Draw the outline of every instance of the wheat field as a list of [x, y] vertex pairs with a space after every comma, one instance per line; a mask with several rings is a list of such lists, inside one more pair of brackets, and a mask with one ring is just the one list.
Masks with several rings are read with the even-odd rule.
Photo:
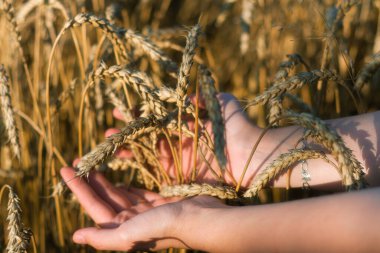
[[[380, 1], [328, 0], [159, 0], [124, 1], [100, 0], [69, 1], [65, 0], [0, 0], [0, 75], [1, 112], [0, 117], [0, 197], [2, 226], [0, 248], [1, 252], [95, 252], [88, 247], [78, 247], [70, 239], [74, 230], [91, 222], [59, 176], [59, 168], [72, 164], [76, 157], [82, 158], [76, 166], [76, 176], [86, 178], [92, 170], [102, 170], [111, 181], [156, 191], [167, 197], [176, 196], [189, 197], [203, 194], [217, 197], [231, 204], [258, 204], [289, 200], [289, 190], [267, 188], [279, 174], [287, 173], [293, 164], [310, 159], [325, 159], [327, 163], [333, 163], [342, 178], [342, 185], [348, 190], [358, 190], [365, 187], [363, 168], [335, 130], [330, 128], [323, 120], [379, 110], [380, 78]], [[223, 175], [230, 173], [226, 168], [225, 140], [221, 107], [217, 99], [217, 92], [228, 92], [237, 97], [251, 121], [264, 129], [246, 162], [246, 169], [267, 129], [289, 125], [298, 125], [306, 129], [301, 140], [319, 144], [329, 152], [334, 160], [327, 159], [326, 154], [317, 150], [296, 148], [284, 153], [253, 179], [249, 188], [240, 187], [245, 173], [231, 185], [226, 185]], [[174, 166], [173, 173], [168, 173], [160, 162], [158, 144], [163, 139], [169, 145]], [[184, 138], [194, 139], [192, 172], [185, 173], [182, 167]], [[201, 167], [211, 171], [217, 184], [200, 183], [196, 180]], [[126, 148], [134, 154], [132, 159], [121, 159], [114, 156], [119, 148]], [[118, 133], [104, 139], [105, 130], [114, 127], [122, 130]], [[115, 107], [125, 121], [117, 120], [111, 115]], [[200, 95], [206, 100], [205, 108], [199, 108]], [[195, 104], [189, 102], [189, 94], [195, 94]], [[208, 162], [209, 155], [215, 156], [217, 163]], [[212, 133], [204, 125], [210, 119]], [[171, 249], [166, 252], [184, 252], [180, 249]], [[194, 129], [189, 126], [188, 121], [194, 121]]]

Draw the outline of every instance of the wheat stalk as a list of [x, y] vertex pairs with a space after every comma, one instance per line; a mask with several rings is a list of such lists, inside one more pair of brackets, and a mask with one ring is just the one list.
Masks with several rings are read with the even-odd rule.
[[313, 150], [293, 149], [287, 153], [283, 153], [270, 164], [255, 178], [253, 183], [250, 185], [248, 190], [244, 193], [244, 197], [256, 197], [259, 191], [265, 187], [271, 181], [277, 177], [282, 174], [290, 167], [294, 164], [299, 162], [303, 160], [313, 159], [317, 159], [321, 158], [328, 161], [325, 154], [321, 152]]
[[9, 78], [5, 69], [3, 65], [0, 65], [0, 86], [1, 110], [3, 115], [3, 119], [6, 131], [8, 135], [8, 138], [14, 154], [19, 161], [21, 157], [21, 151], [19, 139], [18, 132], [15, 121], [13, 107], [12, 107], [10, 91], [9, 82]]
[[194, 196], [203, 195], [213, 196], [222, 199], [236, 199], [237, 195], [233, 188], [226, 187], [220, 186], [213, 186], [208, 184], [202, 183], [204, 184], [198, 184], [194, 183], [189, 185], [187, 184], [168, 186], [163, 187], [160, 192], [160, 195], [164, 197], [190, 197]]

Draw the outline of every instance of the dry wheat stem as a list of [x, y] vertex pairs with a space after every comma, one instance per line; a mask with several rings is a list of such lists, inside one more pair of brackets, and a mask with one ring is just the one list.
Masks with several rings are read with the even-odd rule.
[[223, 170], [227, 163], [227, 159], [225, 153], [225, 131], [224, 120], [223, 120], [221, 107], [217, 98], [217, 92], [214, 84], [214, 80], [211, 75], [210, 71], [204, 66], [200, 64], [199, 69], [199, 81], [204, 99], [205, 99], [206, 107], [210, 119], [212, 124], [212, 129], [214, 136], [214, 146], [216, 158], [220, 165]]
[[204, 184], [198, 184], [194, 183], [189, 185], [186, 184], [170, 186], [166, 186], [161, 189], [160, 194], [164, 197], [190, 197], [194, 196], [203, 195], [213, 196], [222, 199], [237, 199], [237, 195], [233, 188], [222, 186], [213, 186], [208, 184], [202, 183]]
[[308, 131], [311, 137], [330, 151], [338, 163], [338, 169], [342, 176], [342, 182], [344, 186], [348, 187], [348, 189], [362, 189], [366, 184], [364, 178], [364, 169], [358, 160], [354, 156], [351, 149], [347, 148], [342, 139], [333, 129], [329, 128], [325, 122], [309, 114], [305, 113], [297, 114], [289, 111], [283, 114], [288, 119], [297, 124], [311, 131]]
[[76, 175], [81, 177], [86, 175], [97, 165], [103, 162], [108, 158], [114, 154], [119, 147], [120, 147], [128, 140], [134, 139], [141, 135], [149, 132], [153, 130], [162, 126], [162, 121], [157, 120], [153, 115], [148, 118], [140, 118], [134, 121], [129, 123], [118, 133], [114, 134], [106, 139], [104, 142], [96, 146], [97, 147], [84, 156], [82, 158], [76, 167], [77, 169]]
[[271, 181], [283, 173], [294, 164], [303, 160], [313, 159], [317, 159], [321, 158], [327, 161], [326, 155], [323, 153], [318, 151], [312, 150], [297, 149], [293, 149], [287, 153], [283, 153], [270, 164], [255, 178], [253, 183], [249, 186], [248, 190], [244, 193], [243, 197], [256, 197], [259, 191], [265, 187]]
[[8, 139], [12, 148], [14, 154], [20, 162], [21, 156], [21, 149], [19, 139], [18, 132], [15, 121], [13, 107], [12, 107], [10, 90], [9, 83], [9, 78], [3, 65], [0, 65], [0, 86], [1, 110], [3, 115], [3, 119], [5, 128], [8, 135]]

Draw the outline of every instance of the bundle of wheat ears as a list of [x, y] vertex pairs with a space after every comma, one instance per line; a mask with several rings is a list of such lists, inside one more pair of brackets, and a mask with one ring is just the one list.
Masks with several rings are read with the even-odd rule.
[[[343, 1], [333, 6], [326, 22], [326, 37], [323, 42], [322, 59], [318, 66], [308, 64], [302, 54], [288, 53], [268, 82], [249, 97], [246, 107], [247, 111], [254, 111], [264, 105], [267, 110], [267, 127], [252, 145], [252, 150], [240, 177], [233, 185], [227, 185], [226, 178], [231, 177], [231, 169], [228, 165], [223, 114], [217, 94], [219, 89], [218, 64], [206, 39], [209, 24], [219, 27], [238, 9], [242, 27], [238, 41], [238, 56], [249, 64], [250, 45], [254, 30], [254, 12], [266, 9], [265, 3], [247, 0], [221, 1], [221, 11], [215, 17], [210, 14], [198, 15], [192, 26], [160, 29], [160, 25], [172, 2], [162, 0], [157, 8], [152, 7], [152, 29], [138, 31], [127, 27], [120, 20], [124, 18], [133, 23], [133, 14], [122, 12], [119, 4], [111, 4], [106, 8], [104, 1], [91, 1], [95, 10], [106, 9], [104, 17], [86, 11], [86, 3], [80, 7], [83, 12], [72, 17], [71, 13], [80, 13], [77, 3], [69, 3], [70, 8], [56, 0], [35, 0], [22, 4], [16, 13], [11, 0], [0, 0], [0, 8], [5, 15], [0, 24], [6, 21], [12, 48], [16, 48], [14, 65], [7, 61], [0, 65], [1, 128], [2, 142], [1, 156], [9, 156], [9, 167], [18, 166], [20, 170], [0, 169], [0, 176], [7, 178], [37, 178], [32, 184], [30, 193], [35, 200], [35, 212], [52, 206], [55, 219], [54, 228], [58, 232], [53, 235], [59, 247], [64, 248], [66, 236], [63, 231], [71, 231], [72, 223], [62, 223], [62, 218], [71, 216], [62, 207], [64, 199], [60, 194], [64, 184], [57, 175], [57, 170], [76, 155], [82, 158], [76, 166], [76, 176], [86, 179], [92, 170], [105, 170], [110, 174], [124, 175], [125, 183], [156, 191], [165, 197], [207, 195], [230, 200], [245, 200], [255, 198], [263, 188], [298, 164], [310, 159], [321, 159], [333, 165], [340, 175], [345, 190], [358, 190], [366, 187], [364, 168], [344, 142], [339, 134], [317, 115], [327, 89], [333, 89], [337, 114], [342, 111], [339, 100], [342, 92], [353, 102], [355, 113], [362, 113], [368, 108], [362, 101], [362, 94], [380, 66], [379, 53], [359, 70], [354, 82], [349, 82], [339, 74], [335, 55], [341, 53], [350, 75], [353, 68], [343, 43], [339, 44], [344, 18], [351, 9], [358, 8], [355, 1]], [[251, 185], [244, 190], [241, 186], [255, 150], [268, 129], [296, 124], [305, 130], [300, 140], [307, 148], [295, 148], [283, 153], [252, 179]], [[8, 252], [26, 252], [32, 235], [22, 222], [20, 201], [12, 187], [7, 185], [2, 188], [0, 199], [5, 189], [9, 189], [8, 216]], [[120, 131], [103, 140], [102, 132], [115, 122], [110, 112], [115, 107], [124, 122], [118, 122]], [[169, 173], [160, 160], [160, 142], [167, 144], [175, 171]], [[298, 95], [306, 88], [319, 91], [321, 95], [314, 107]], [[184, 171], [184, 141], [192, 138], [191, 171]], [[258, 48], [257, 55], [260, 63], [256, 75], [247, 70], [248, 76], [259, 76], [258, 80], [269, 73], [265, 68], [265, 56]], [[45, 251], [43, 240], [48, 232], [34, 224], [40, 251]], [[200, 176], [205, 167], [215, 178], [214, 184], [200, 183]], [[33, 23], [34, 44], [28, 45], [21, 35], [32, 36], [27, 32], [19, 32]], [[114, 155], [121, 149], [129, 149], [133, 158], [119, 158]], [[258, 32], [257, 47], [263, 46], [268, 38]], [[54, 205], [47, 205], [40, 195], [54, 198]], [[238, 60], [233, 68], [239, 76]], [[46, 221], [48, 214], [41, 214], [40, 220]], [[230, 76], [229, 81], [239, 80], [240, 77]], [[205, 100], [205, 107], [200, 107], [200, 100]], [[29, 152], [31, 148], [37, 150], [34, 156]], [[194, 100], [188, 97], [195, 92]], [[0, 165], [7, 167], [4, 159]]]

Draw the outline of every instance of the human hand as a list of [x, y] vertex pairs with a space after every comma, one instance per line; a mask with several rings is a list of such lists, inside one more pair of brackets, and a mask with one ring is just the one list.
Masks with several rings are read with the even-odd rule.
[[[252, 148], [260, 131], [260, 129], [249, 122], [240, 105], [236, 98], [230, 94], [224, 93], [219, 93], [218, 98], [220, 103], [225, 124], [226, 151], [227, 155], [227, 168], [234, 179], [226, 175], [224, 179], [226, 183], [233, 184], [235, 178], [239, 178]], [[185, 177], [189, 179], [192, 167], [193, 145], [193, 139], [184, 136], [183, 141], [183, 161], [182, 166]], [[160, 161], [164, 168], [169, 172], [172, 177], [175, 173], [173, 158], [166, 140], [162, 139], [159, 143], [159, 149]], [[197, 181], [212, 183], [216, 182], [216, 178], [211, 174], [206, 165], [203, 164], [198, 173]], [[118, 157], [131, 157], [131, 153], [126, 150], [119, 150]], [[211, 153], [208, 158], [211, 162], [212, 168], [218, 168], [217, 162]], [[106, 137], [118, 132], [118, 129], [114, 128], [106, 130]], [[114, 110], [114, 117], [122, 121], [123, 117], [118, 110]], [[207, 120], [205, 124], [207, 131], [211, 133], [211, 123]], [[188, 123], [191, 131], [194, 124], [192, 121]], [[204, 102], [200, 101], [199, 106], [205, 108]], [[246, 179], [243, 183], [246, 187], [249, 183]], [[194, 97], [192, 101], [194, 104]]]
[[61, 169], [61, 174], [65, 182], [75, 195], [82, 206], [98, 227], [90, 227], [77, 230], [73, 236], [74, 243], [87, 244], [99, 250], [118, 250], [122, 251], [135, 250], [157, 250], [171, 247], [182, 248], [190, 248], [186, 241], [193, 232], [188, 227], [202, 229], [202, 223], [196, 224], [204, 210], [208, 211], [225, 207], [219, 200], [211, 197], [201, 196], [180, 201], [176, 198], [163, 198], [159, 194], [145, 190], [132, 188], [128, 190], [121, 187], [115, 187], [98, 172], [91, 172], [88, 180], [76, 178], [74, 169], [67, 167]]

